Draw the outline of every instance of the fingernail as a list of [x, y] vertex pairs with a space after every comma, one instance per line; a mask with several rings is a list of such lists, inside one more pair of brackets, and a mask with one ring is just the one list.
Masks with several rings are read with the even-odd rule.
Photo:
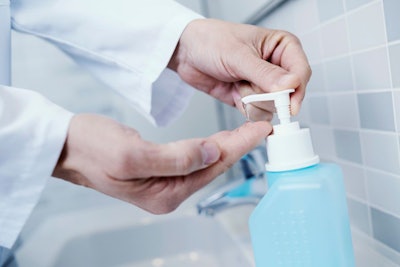
[[301, 103], [292, 100], [291, 103], [291, 115], [294, 116], [298, 114], [300, 110], [301, 106]]
[[202, 150], [203, 161], [205, 165], [209, 165], [215, 162], [219, 159], [220, 153], [219, 149], [215, 143], [207, 142], [203, 143], [202, 146], [201, 150]]

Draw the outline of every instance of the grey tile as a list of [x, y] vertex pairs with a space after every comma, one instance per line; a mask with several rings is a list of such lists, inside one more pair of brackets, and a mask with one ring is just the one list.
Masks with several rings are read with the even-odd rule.
[[314, 125], [311, 129], [310, 128], [314, 149], [316, 154], [318, 154], [321, 158], [325, 159], [332, 160], [335, 154], [334, 140], [333, 133], [332, 129], [330, 127]]
[[323, 96], [319, 96], [317, 97], [313, 97], [309, 98], [309, 103], [310, 111], [309, 109], [310, 114], [311, 122], [321, 124], [329, 124], [330, 122], [329, 113], [329, 109], [328, 105], [327, 98]]
[[378, 240], [395, 250], [400, 252], [400, 219], [382, 211], [375, 208], [371, 208], [371, 216], [373, 233], [373, 237]]
[[397, 134], [373, 132], [367, 131], [361, 131], [361, 137], [362, 149], [364, 157], [365, 165], [380, 170], [392, 173], [398, 175], [400, 174], [399, 151], [398, 142], [398, 138]]
[[400, 91], [394, 91], [393, 94], [394, 102], [395, 112], [396, 130], [399, 134], [400, 132]]
[[326, 88], [325, 83], [324, 69], [322, 63], [318, 64], [316, 64], [311, 66], [312, 70], [312, 75], [309, 82], [307, 86], [307, 91], [325, 91]]
[[353, 89], [353, 80], [351, 68], [350, 58], [347, 56], [342, 58], [329, 61], [325, 62], [326, 84], [327, 90], [332, 91], [348, 91]]
[[310, 122], [309, 113], [308, 109], [309, 110], [308, 97], [304, 98], [302, 103], [301, 108], [298, 114], [292, 117], [293, 119], [293, 121], [298, 121], [301, 125], [302, 127], [309, 124]]
[[335, 147], [337, 156], [342, 159], [357, 163], [362, 163], [362, 157], [361, 150], [360, 137], [359, 133], [354, 131], [340, 130], [334, 130]]
[[387, 36], [388, 40], [388, 41], [392, 41], [400, 39], [400, 18], [399, 14], [400, 6], [400, 1], [396, 0], [383, 0], [386, 23]]
[[387, 174], [382, 172], [370, 170], [366, 172], [367, 184], [367, 190], [370, 204], [374, 206], [380, 207], [393, 214], [400, 217], [400, 176], [392, 175]]
[[329, 97], [330, 106], [331, 124], [335, 127], [359, 128], [359, 120], [358, 111], [357, 98], [355, 93], [348, 94], [334, 95]]
[[344, 13], [343, 1], [341, 0], [328, 0], [330, 1], [322, 0], [317, 0], [317, 4], [319, 13], [319, 17], [321, 22], [328, 20], [340, 15]]
[[388, 58], [386, 48], [379, 48], [362, 53], [353, 55], [353, 60], [354, 76], [356, 88], [354, 89], [361, 90], [375, 89], [390, 88], [391, 86]]
[[352, 51], [369, 48], [375, 46], [380, 45], [386, 42], [385, 35], [384, 17], [382, 7], [382, 3], [376, 3], [360, 9], [353, 13], [349, 15], [347, 20], [348, 22], [350, 45]]
[[389, 57], [391, 70], [393, 87], [395, 87], [400, 88], [400, 44], [395, 45], [389, 46]]
[[381, 93], [366, 93], [358, 94], [358, 100], [360, 121], [361, 127], [364, 128], [380, 130], [387, 131], [395, 131], [394, 115], [392, 93], [390, 92], [383, 92]]
[[345, 1], [346, 9], [346, 10], [350, 10], [358, 7], [368, 3], [374, 0], [347, 0]]
[[358, 229], [369, 235], [371, 235], [371, 228], [368, 213], [368, 206], [363, 203], [360, 202], [350, 198], [348, 198], [347, 201], [349, 216], [350, 222], [353, 227], [355, 226]]

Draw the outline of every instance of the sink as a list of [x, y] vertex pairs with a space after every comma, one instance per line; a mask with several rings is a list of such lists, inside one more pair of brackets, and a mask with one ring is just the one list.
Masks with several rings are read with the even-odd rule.
[[[57, 209], [50, 209], [51, 212], [38, 213], [35, 227], [27, 227], [34, 230], [22, 234], [20, 245], [16, 252], [16, 257], [20, 267], [30, 267], [34, 266], [47, 267], [82, 267], [195, 267], [199, 266], [216, 267], [255, 267], [248, 230], [247, 221], [254, 207], [237, 207], [223, 212], [212, 218], [197, 216], [193, 203], [198, 201], [187, 202], [185, 206], [168, 215], [152, 215], [133, 206], [119, 201], [104, 201], [104, 198], [95, 198], [94, 206], [80, 204], [79, 208], [75, 206], [73, 210], [60, 212], [60, 205], [56, 205]], [[400, 262], [400, 256], [389, 251], [366, 235], [352, 228], [355, 252], [356, 266], [370, 267], [381, 266], [400, 266], [392, 262]], [[87, 199], [76, 198], [76, 202], [87, 203]]]
[[16, 254], [20, 267], [36, 266], [47, 267], [84, 267], [129, 267], [181, 267], [200, 266], [217, 267], [221, 266], [240, 267], [254, 267], [252, 257], [245, 253], [245, 250], [223, 224], [215, 218], [206, 218], [190, 212], [176, 212], [172, 214], [159, 216], [149, 214], [134, 208], [121, 205], [116, 207], [103, 207], [97, 210], [81, 211], [58, 215], [48, 219], [30, 236], [22, 240], [22, 245]]
[[211, 219], [187, 216], [148, 224], [148, 225], [128, 227], [77, 237], [66, 243], [56, 259], [54, 265], [59, 267], [76, 266], [74, 267], [94, 266], [98, 267], [121, 266], [144, 267], [152, 266], [156, 267], [199, 266], [215, 267], [220, 266], [250, 266], [247, 261], [240, 252], [232, 239], [220, 225]]

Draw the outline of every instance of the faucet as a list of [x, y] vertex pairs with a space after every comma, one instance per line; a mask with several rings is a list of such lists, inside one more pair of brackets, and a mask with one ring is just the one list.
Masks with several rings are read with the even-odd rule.
[[244, 205], [257, 205], [266, 192], [267, 186], [265, 175], [265, 163], [267, 158], [266, 154], [265, 147], [259, 146], [241, 158], [239, 163], [235, 166], [239, 168], [240, 176], [234, 179], [229, 179], [230, 182], [222, 186], [208, 196], [204, 199], [198, 202], [197, 207], [198, 213], [208, 216], [212, 216], [221, 211], [234, 207]]

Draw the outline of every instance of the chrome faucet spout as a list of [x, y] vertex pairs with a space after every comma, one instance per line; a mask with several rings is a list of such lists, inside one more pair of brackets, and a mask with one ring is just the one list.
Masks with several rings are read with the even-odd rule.
[[242, 158], [239, 163], [240, 164], [241, 178], [237, 179], [234, 179], [218, 189], [197, 204], [197, 210], [199, 214], [210, 216], [230, 208], [245, 205], [257, 205], [266, 192], [265, 169], [264, 163], [266, 162], [266, 158], [263, 147], [258, 147]]

